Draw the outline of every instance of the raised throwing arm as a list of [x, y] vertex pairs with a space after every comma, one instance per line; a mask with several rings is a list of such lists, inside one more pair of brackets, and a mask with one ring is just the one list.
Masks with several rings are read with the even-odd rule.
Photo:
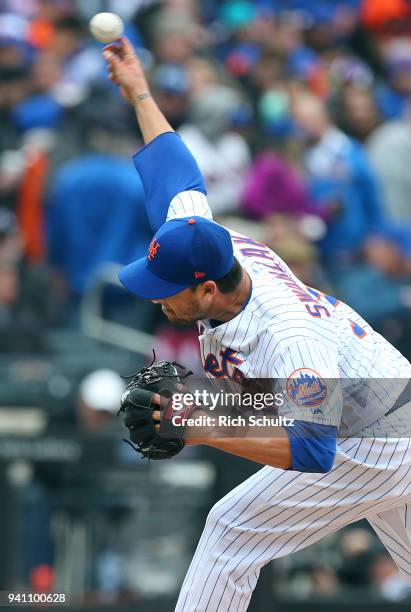
[[174, 131], [158, 107], [151, 94], [144, 71], [132, 45], [124, 36], [117, 43], [108, 45], [103, 52], [103, 56], [108, 63], [109, 78], [118, 85], [121, 93], [125, 100], [133, 106], [143, 137], [144, 143], [147, 144], [163, 133]]
[[154, 233], [167, 219], [196, 215], [208, 218], [212, 217], [206, 198], [206, 190], [203, 177], [195, 159], [180, 137], [173, 129], [153, 99], [141, 64], [130, 42], [124, 37], [117, 42], [106, 47], [103, 55], [108, 64], [109, 78], [118, 85], [122, 96], [133, 106], [145, 145], [134, 157], [134, 164], [144, 187], [147, 214]]

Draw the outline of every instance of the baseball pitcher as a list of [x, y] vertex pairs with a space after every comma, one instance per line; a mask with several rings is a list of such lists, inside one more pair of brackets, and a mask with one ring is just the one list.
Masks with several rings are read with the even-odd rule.
[[[147, 209], [154, 235], [146, 257], [128, 264], [120, 273], [121, 283], [136, 295], [160, 305], [170, 322], [197, 322], [201, 355], [207, 378], [229, 380], [263, 379], [285, 381], [285, 402], [281, 410], [294, 426], [283, 428], [283, 435], [262, 437], [195, 436], [189, 425], [176, 439], [164, 389], [181, 389], [185, 379], [175, 364], [159, 363], [143, 370], [129, 386], [122, 399], [122, 410], [132, 443], [144, 456], [160, 459], [173, 456], [186, 445], [206, 444], [265, 465], [262, 469], [223, 498], [211, 510], [175, 607], [177, 612], [230, 612], [246, 610], [261, 568], [271, 560], [304, 548], [350, 523], [366, 517], [406, 578], [411, 582], [411, 384], [411, 367], [406, 359], [347, 305], [304, 285], [270, 248], [213, 222], [202, 175], [190, 152], [163, 116], [152, 97], [141, 66], [130, 43], [124, 38], [104, 50], [110, 78], [118, 85], [124, 98], [134, 107], [145, 145], [133, 158], [145, 190]], [[341, 381], [342, 390], [330, 389], [330, 381]], [[196, 415], [196, 405], [185, 411]]]

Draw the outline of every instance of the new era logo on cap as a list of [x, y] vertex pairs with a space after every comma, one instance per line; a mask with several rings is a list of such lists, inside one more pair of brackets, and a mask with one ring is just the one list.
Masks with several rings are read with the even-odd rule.
[[206, 275], [206, 273], [204, 272], [195, 271], [194, 276], [196, 279], [200, 279], [205, 277]]

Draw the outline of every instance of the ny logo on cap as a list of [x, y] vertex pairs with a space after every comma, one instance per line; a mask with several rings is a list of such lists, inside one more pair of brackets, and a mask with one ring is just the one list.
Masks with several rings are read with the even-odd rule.
[[147, 257], [149, 261], [152, 261], [157, 253], [160, 247], [160, 244], [154, 237], [149, 246]]

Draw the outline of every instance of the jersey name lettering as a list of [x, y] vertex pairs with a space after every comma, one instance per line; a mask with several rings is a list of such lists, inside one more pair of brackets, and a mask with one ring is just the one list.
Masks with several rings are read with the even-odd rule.
[[249, 238], [233, 235], [233, 242], [236, 244], [240, 244], [244, 243], [248, 245], [253, 245], [254, 248], [247, 247], [239, 249], [245, 257], [258, 257], [270, 260], [271, 264], [265, 263], [261, 263], [270, 271], [268, 272], [278, 279], [285, 281], [285, 283], [299, 300], [304, 303], [312, 303], [316, 300], [296, 282], [279, 263], [276, 263], [273, 258], [272, 254], [266, 246]]

